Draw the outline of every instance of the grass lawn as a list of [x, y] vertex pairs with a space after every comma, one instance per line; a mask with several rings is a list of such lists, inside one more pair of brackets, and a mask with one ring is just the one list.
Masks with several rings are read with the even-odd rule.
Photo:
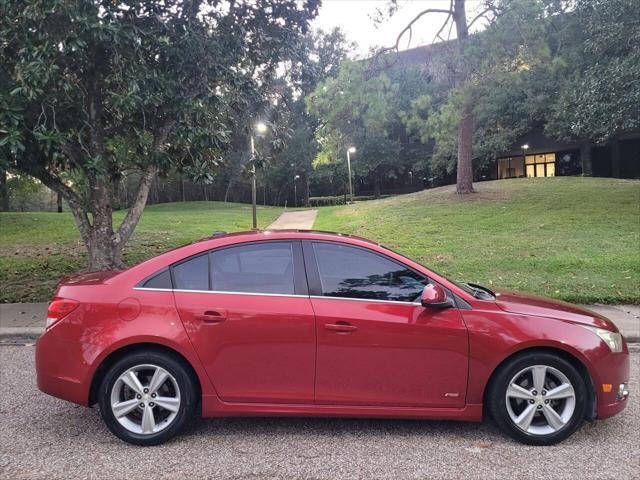
[[417, 260], [452, 279], [469, 281], [499, 288], [508, 288], [537, 293], [573, 302], [640, 303], [640, 182], [631, 180], [588, 178], [557, 177], [540, 179], [518, 179], [476, 183], [477, 194], [459, 197], [453, 193], [453, 187], [445, 187], [381, 200], [321, 209], [314, 228], [355, 234], [373, 239]]
[[[70, 213], [32, 212], [16, 213], [0, 213], [0, 302], [49, 301], [59, 277], [84, 269], [86, 261], [86, 251]], [[189, 202], [152, 205], [146, 208], [140, 222], [124, 252], [124, 259], [127, 264], [133, 264], [158, 254], [168, 249], [206, 237], [216, 230], [229, 231], [247, 230], [251, 228], [251, 205], [217, 202]], [[275, 220], [284, 209], [271, 207], [258, 207], [258, 226], [264, 228]], [[114, 223], [119, 224], [126, 212], [114, 212]]]
[[[459, 197], [448, 187], [346, 206], [321, 208], [314, 228], [351, 233], [371, 238], [417, 260], [451, 278], [475, 282], [490, 286], [528, 291], [575, 302], [640, 303], [640, 181], [613, 179], [557, 177], [542, 179], [521, 179], [476, 183], [477, 194]], [[86, 255], [71, 215], [67, 213], [0, 213], [0, 302], [47, 301], [59, 277], [84, 268]], [[249, 229], [252, 212], [249, 205], [214, 202], [189, 202], [148, 206], [124, 254], [126, 263], [132, 264], [171, 248], [210, 235], [214, 230], [235, 231]], [[269, 225], [284, 210], [280, 208], [258, 207], [259, 227]], [[119, 222], [125, 213], [117, 211], [115, 221]]]

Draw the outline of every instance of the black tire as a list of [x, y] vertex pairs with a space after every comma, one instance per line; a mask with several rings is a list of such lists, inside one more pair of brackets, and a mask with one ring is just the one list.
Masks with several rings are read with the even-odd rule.
[[[500, 367], [490, 385], [486, 396], [487, 408], [492, 418], [505, 433], [522, 443], [539, 446], [551, 445], [562, 441], [575, 432], [583, 424], [588, 404], [588, 391], [583, 378], [573, 365], [557, 355], [541, 352], [529, 352], [515, 357]], [[557, 431], [547, 434], [531, 434], [518, 427], [511, 418], [507, 406], [506, 394], [510, 382], [518, 373], [527, 368], [536, 365], [545, 365], [558, 370], [568, 378], [575, 392], [575, 405], [573, 413], [568, 421]]]
[[[113, 434], [128, 443], [143, 446], [157, 445], [165, 442], [180, 433], [190, 422], [194, 416], [197, 403], [195, 383], [187, 367], [181, 359], [166, 353], [155, 351], [133, 353], [122, 358], [109, 368], [102, 381], [98, 393], [98, 401], [101, 415], [106, 425]], [[164, 429], [156, 433], [142, 434], [133, 432], [124, 427], [116, 418], [111, 407], [111, 394], [115, 383], [121, 375], [129, 369], [139, 365], [149, 365], [149, 364], [158, 366], [167, 371], [175, 380], [179, 389], [180, 405], [171, 423]]]

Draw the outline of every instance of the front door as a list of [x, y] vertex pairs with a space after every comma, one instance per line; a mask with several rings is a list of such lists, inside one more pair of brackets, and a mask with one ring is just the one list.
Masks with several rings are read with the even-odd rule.
[[438, 309], [425, 308], [419, 303], [421, 293], [428, 279], [417, 272], [381, 254], [362, 248], [327, 242], [305, 242], [305, 258], [316, 319], [317, 345], [316, 402], [320, 404], [419, 406], [432, 407], [459, 407], [465, 404], [468, 344], [467, 331], [458, 308]]
[[296, 241], [259, 242], [217, 249], [172, 266], [175, 302], [190, 338], [220, 398], [228, 402], [300, 403], [312, 403], [314, 398], [315, 342], [314, 315], [307, 290], [300, 243]]

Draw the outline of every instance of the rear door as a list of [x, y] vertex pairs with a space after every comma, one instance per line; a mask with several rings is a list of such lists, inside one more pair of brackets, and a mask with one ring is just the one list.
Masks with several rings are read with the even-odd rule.
[[424, 308], [420, 303], [421, 292], [429, 279], [395, 260], [368, 249], [333, 242], [303, 242], [312, 303], [316, 316], [317, 347], [316, 402], [321, 404], [459, 407], [464, 405], [467, 379], [467, 331], [458, 308], [436, 309]]
[[308, 294], [300, 241], [275, 241], [235, 245], [214, 250], [171, 266], [176, 305], [192, 342], [221, 399], [230, 402], [298, 403], [312, 403], [314, 398], [315, 351], [316, 344], [314, 315]]

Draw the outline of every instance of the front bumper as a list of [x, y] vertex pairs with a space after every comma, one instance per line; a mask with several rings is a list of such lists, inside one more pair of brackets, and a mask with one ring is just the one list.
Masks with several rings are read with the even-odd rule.
[[[594, 387], [596, 390], [596, 404], [597, 418], [607, 418], [617, 414], [624, 410], [628, 402], [630, 369], [630, 359], [628, 349], [625, 342], [622, 353], [609, 353], [601, 357], [594, 365]], [[624, 385], [622, 389], [620, 387]]]

